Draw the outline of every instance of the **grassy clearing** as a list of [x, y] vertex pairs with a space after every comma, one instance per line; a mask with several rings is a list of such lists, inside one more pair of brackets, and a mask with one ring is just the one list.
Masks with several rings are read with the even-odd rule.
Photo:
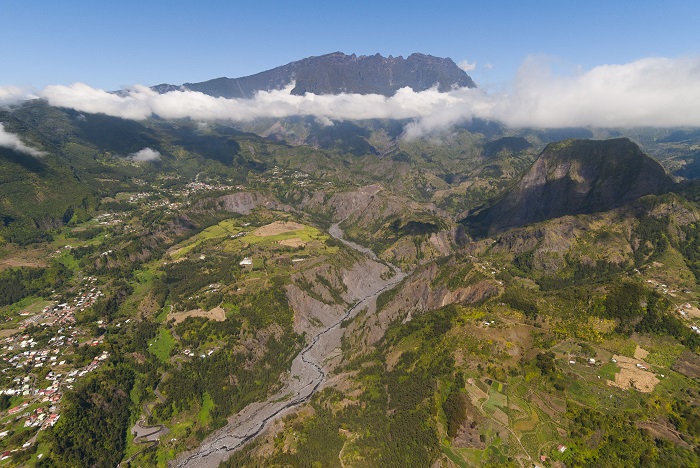
[[207, 240], [216, 239], [223, 239], [239, 233], [243, 231], [243, 227], [238, 226], [238, 220], [234, 219], [228, 219], [222, 221], [216, 225], [210, 227], [184, 241], [182, 246], [172, 251], [171, 256], [175, 261], [186, 256], [187, 254]]
[[252, 245], [264, 243], [276, 243], [280, 241], [298, 238], [303, 242], [322, 241], [329, 237], [317, 229], [309, 226], [305, 226], [301, 229], [284, 232], [282, 233], [263, 237], [261, 236], [250, 234], [241, 238], [242, 241]]
[[168, 330], [164, 328], [160, 328], [158, 334], [149, 344], [149, 351], [157, 357], [161, 362], [167, 362], [170, 357], [170, 351], [175, 347], [175, 340]]
[[473, 448], [451, 448], [451, 452], [458, 455], [466, 462], [467, 466], [480, 466], [483, 464], [484, 456], [486, 452], [485, 450]]
[[654, 393], [667, 393], [673, 395], [675, 395], [687, 389], [689, 384], [686, 377], [674, 371], [669, 371], [665, 376], [665, 378], [661, 379], [655, 388]]
[[61, 264], [74, 273], [77, 273], [80, 269], [80, 265], [78, 261], [73, 256], [70, 251], [64, 250], [60, 255], [55, 258], [56, 261]]
[[453, 452], [451, 448], [445, 445], [442, 445], [442, 450], [445, 455], [454, 463], [461, 468], [468, 468], [469, 465], [458, 455]]
[[29, 301], [31, 304], [22, 308], [20, 312], [26, 315], [31, 315], [39, 313], [47, 306], [54, 304], [50, 301], [34, 298], [26, 298], [10, 307], [14, 307], [16, 305], [22, 305]]
[[617, 338], [608, 339], [603, 342], [601, 346], [615, 354], [621, 355], [629, 357], [634, 357], [634, 353], [637, 345], [637, 343], [629, 339], [619, 337], [615, 337]]
[[134, 273], [134, 277], [135, 281], [130, 281], [134, 289], [133, 292], [121, 307], [122, 313], [125, 315], [132, 316], [136, 315], [139, 310], [139, 304], [152, 289], [154, 280], [158, 278], [159, 274], [152, 265], [147, 268], [142, 270], [136, 270]]
[[602, 378], [607, 380], [614, 381], [615, 379], [615, 375], [619, 372], [620, 368], [618, 367], [616, 363], [610, 362], [605, 364], [598, 369], [598, 375]]
[[164, 323], [167, 318], [168, 314], [172, 311], [172, 305], [170, 299], [168, 299], [165, 304], [164, 306], [155, 318], [156, 322], [160, 323]]
[[15, 303], [0, 309], [0, 316], [4, 316], [10, 320], [1, 324], [0, 325], [0, 329], [11, 328], [19, 321], [27, 317], [19, 315], [20, 312], [24, 312], [28, 315], [39, 313], [45, 306], [53, 304], [53, 302], [44, 300], [43, 298], [35, 297], [26, 297]]
[[647, 347], [645, 348], [650, 352], [646, 358], [646, 361], [651, 364], [667, 368], [671, 368], [685, 348], [682, 344], [670, 342], [668, 339], [669, 342]]
[[205, 393], [204, 396], [201, 408], [197, 415], [197, 419], [201, 425], [208, 425], [212, 419], [210, 415], [211, 410], [214, 408], [214, 403], [209, 393]]

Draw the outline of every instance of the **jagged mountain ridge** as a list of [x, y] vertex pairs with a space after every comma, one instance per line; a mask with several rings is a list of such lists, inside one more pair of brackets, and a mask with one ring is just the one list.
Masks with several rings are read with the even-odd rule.
[[154, 90], [163, 93], [174, 90], [185, 90], [198, 91], [215, 97], [234, 98], [251, 98], [259, 91], [279, 90], [294, 82], [295, 86], [290, 93], [294, 95], [302, 95], [306, 93], [323, 94], [336, 94], [345, 93], [393, 95], [398, 89], [409, 87], [415, 91], [423, 91], [435, 86], [443, 93], [455, 87], [477, 87], [472, 79], [450, 59], [415, 53], [405, 59], [401, 57], [384, 57], [379, 54], [368, 56], [347, 55], [341, 52], [335, 52], [326, 55], [310, 57], [249, 76], [234, 78], [223, 77], [197, 83], [186, 83], [180, 86], [165, 84], [154, 86]]
[[520, 180], [493, 205], [466, 219], [465, 223], [478, 235], [497, 232], [567, 215], [573, 215], [607, 211], [621, 206], [647, 195], [663, 193], [671, 189], [674, 183], [659, 163], [643, 153], [639, 147], [627, 138], [608, 140], [568, 140], [547, 145], [538, 158]]

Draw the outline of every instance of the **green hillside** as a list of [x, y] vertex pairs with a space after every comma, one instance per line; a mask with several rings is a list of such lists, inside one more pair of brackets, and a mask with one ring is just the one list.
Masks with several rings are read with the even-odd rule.
[[[380, 120], [322, 123], [306, 117], [238, 123], [151, 119], [139, 122], [51, 107], [39, 100], [0, 111], [3, 128], [43, 154], [37, 157], [0, 147], [0, 336], [3, 340], [0, 409], [0, 451], [12, 453], [4, 466], [76, 466], [80, 464], [166, 467], [198, 451], [215, 430], [236, 432], [236, 421], [255, 421], [254, 408], [275, 408], [266, 428], [233, 453], [223, 466], [514, 466], [700, 466], [700, 287], [700, 199], [697, 182], [672, 179], [670, 171], [692, 175], [693, 131], [666, 129], [508, 129], [498, 123], [475, 120], [429, 138], [406, 140], [403, 122]], [[150, 161], [133, 157], [147, 147]]]

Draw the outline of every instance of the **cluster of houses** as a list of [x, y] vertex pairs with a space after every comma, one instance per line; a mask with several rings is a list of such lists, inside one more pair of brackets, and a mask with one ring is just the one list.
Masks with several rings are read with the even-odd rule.
[[[234, 188], [234, 187], [226, 185], [220, 184], [211, 184], [203, 182], [195, 181], [187, 184], [185, 189], [180, 193], [183, 195], [188, 195], [191, 193], [202, 191], [229, 191]], [[236, 186], [235, 188], [239, 189], [239, 190], [244, 188], [241, 186]]]
[[652, 286], [666, 294], [670, 293], [674, 293], [677, 291], [674, 289], [669, 289], [669, 286], [666, 284], [660, 283], [654, 280], [648, 279], [647, 278], [646, 283], [652, 285]]
[[[79, 293], [68, 301], [61, 303], [57, 301], [46, 307], [39, 313], [19, 323], [22, 330], [35, 325], [52, 326], [55, 333], [49, 339], [43, 332], [36, 336], [30, 329], [21, 334], [17, 334], [4, 338], [0, 343], [0, 373], [8, 375], [0, 393], [15, 398], [20, 397], [22, 402], [4, 413], [7, 417], [0, 433], [0, 440], [10, 432], [15, 425], [23, 425], [27, 428], [38, 428], [42, 430], [53, 426], [60, 419], [60, 405], [64, 390], [73, 388], [73, 384], [77, 379], [98, 368], [110, 355], [105, 350], [84, 367], [74, 370], [64, 355], [69, 346], [77, 345], [81, 333], [75, 326], [75, 313], [91, 306], [104, 295], [95, 284], [97, 280], [93, 277], [88, 277], [83, 280]], [[85, 345], [96, 345], [102, 342], [98, 339], [89, 341]], [[29, 440], [24, 446], [15, 448], [14, 451], [25, 449], [32, 444]]]
[[[53, 366], [65, 364], [65, 360], [59, 361], [58, 355], [60, 352], [60, 348], [46, 348], [38, 350], [25, 351], [17, 354], [11, 357], [3, 357], [3, 360], [18, 370], [24, 368], [28, 369], [41, 368], [46, 365]], [[23, 340], [20, 344], [20, 346], [25, 343], [30, 343], [31, 347], [37, 344], [35, 341]], [[7, 346], [6, 349], [11, 350], [12, 346]], [[6, 391], [5, 394], [13, 394]], [[0, 393], [4, 392], [0, 390]]]
[[24, 423], [24, 427], [40, 427], [41, 430], [54, 426], [60, 417], [60, 414], [56, 413], [56, 408], [52, 407], [47, 411], [40, 407], [29, 413]]
[[96, 216], [95, 219], [100, 225], [107, 226], [115, 225], [119, 223], [122, 216], [120, 213], [115, 213], [107, 212], [109, 213], [104, 213]]
[[[588, 357], [587, 362], [590, 365], [594, 365], [596, 364], [596, 360], [593, 358], [589, 358]], [[576, 364], [577, 362], [578, 361], [574, 358], [570, 356], [569, 357], [569, 364]], [[617, 362], [615, 361], [613, 360], [613, 362]]]
[[[56, 406], [52, 406], [48, 408], [40, 407], [35, 408], [33, 411], [27, 411], [18, 417], [18, 419], [25, 418], [23, 425], [25, 427], [40, 427], [41, 430], [54, 426], [60, 417]], [[7, 414], [12, 415], [20, 413], [30, 406], [29, 402], [25, 402], [20, 405], [9, 409]], [[0, 432], [0, 439], [8, 435], [9, 431], [5, 430], [5, 431]]]
[[[688, 319], [689, 317], [688, 309], [692, 309], [692, 305], [690, 303], [686, 303], [681, 306], [681, 307], [677, 309], [677, 313], [683, 317], [684, 318]], [[700, 327], [699, 327], [695, 325], [690, 325], [691, 330], [698, 334], [700, 334]]]
[[[36, 375], [18, 376], [14, 378], [12, 387], [0, 390], [0, 392], [9, 395], [26, 397], [25, 401], [18, 405], [7, 410], [7, 416], [17, 415], [15, 421], [24, 420], [23, 424], [24, 428], [37, 427], [41, 430], [54, 426], [60, 417], [60, 404], [62, 397], [61, 387], [73, 388], [72, 384], [77, 379], [98, 368], [103, 362], [109, 358], [109, 353], [105, 351], [95, 357], [91, 363], [80, 369], [73, 369], [65, 375], [51, 371], [44, 377], [50, 382], [47, 388], [37, 389]], [[9, 430], [0, 431], [0, 439], [8, 435]], [[21, 447], [25, 449], [31, 445], [31, 440]], [[60, 361], [58, 365], [64, 365], [66, 361]], [[36, 354], [42, 353], [49, 350], [42, 350]]]
[[[195, 357], [195, 353], [191, 350], [189, 348], [183, 350], [183, 354], [186, 356], [191, 357]], [[204, 358], [213, 354], [214, 350], [215, 349], [211, 349], [206, 354], [202, 354], [201, 353], [200, 358]]]
[[61, 303], [55, 302], [54, 305], [45, 307], [40, 313], [24, 320], [19, 324], [20, 329], [26, 329], [27, 327], [41, 324], [48, 325], [58, 325], [71, 324], [75, 323], [75, 315], [76, 311], [82, 311], [91, 306], [100, 298], [104, 297], [104, 293], [97, 287], [92, 284], [96, 282], [96, 277], [88, 277], [77, 295], [71, 303], [67, 302]]

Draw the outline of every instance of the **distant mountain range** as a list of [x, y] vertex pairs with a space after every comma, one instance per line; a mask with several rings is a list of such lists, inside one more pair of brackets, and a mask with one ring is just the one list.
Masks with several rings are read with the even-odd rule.
[[218, 78], [198, 83], [186, 83], [181, 85], [163, 84], [152, 87], [158, 92], [163, 93], [175, 90], [185, 90], [198, 91], [215, 97], [234, 98], [251, 98], [259, 91], [279, 90], [294, 82], [295, 86], [290, 93], [294, 95], [302, 95], [306, 93], [323, 94], [335, 94], [346, 93], [392, 95], [401, 88], [409, 87], [415, 91], [423, 91], [436, 86], [439, 91], [443, 92], [462, 87], [475, 88], [475, 84], [471, 77], [461, 69], [449, 58], [441, 58], [417, 53], [411, 54], [408, 58], [376, 55], [366, 56], [347, 55], [340, 52], [336, 52], [320, 56], [310, 57], [249, 76], [237, 78]]

